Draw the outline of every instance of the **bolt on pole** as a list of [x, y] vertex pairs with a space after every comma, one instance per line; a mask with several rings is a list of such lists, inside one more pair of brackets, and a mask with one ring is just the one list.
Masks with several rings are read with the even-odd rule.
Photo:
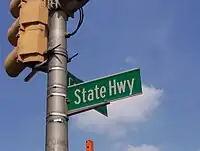
[[46, 120], [46, 136], [45, 151], [68, 151], [68, 125], [67, 108], [67, 104], [66, 100], [67, 96], [67, 62], [68, 54], [66, 50], [66, 41], [65, 37], [66, 29], [66, 13], [61, 10], [55, 10], [50, 12], [49, 17], [49, 47], [53, 47], [61, 45], [53, 51], [53, 55], [50, 56], [48, 63], [48, 82], [47, 97]]

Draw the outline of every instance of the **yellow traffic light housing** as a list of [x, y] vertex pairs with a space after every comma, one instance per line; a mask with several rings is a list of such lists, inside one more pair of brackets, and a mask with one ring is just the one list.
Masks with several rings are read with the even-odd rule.
[[32, 0], [34, 1], [22, 2], [21, 5], [19, 23], [20, 24], [19, 37], [17, 49], [18, 58], [20, 62], [27, 63], [35, 64], [43, 62], [46, 58], [45, 59], [44, 53], [47, 49], [48, 31], [47, 33], [48, 21], [48, 10], [45, 3], [44, 4], [44, 0]]
[[15, 22], [12, 24], [8, 31], [8, 40], [11, 44], [11, 45], [15, 47], [13, 51], [9, 54], [5, 61], [5, 62], [4, 66], [6, 71], [9, 76], [14, 77], [18, 76], [25, 68], [26, 66], [31, 67], [46, 60], [46, 55], [45, 57], [44, 52], [46, 52], [48, 44], [47, 42], [48, 40], [48, 9], [46, 6], [46, 0], [10, 0], [10, 11], [14, 18], [16, 18]]
[[16, 47], [7, 57], [4, 64], [5, 69], [7, 73], [10, 77], [16, 77], [26, 68], [24, 64], [17, 61], [17, 54]]
[[[48, 21], [49, 11], [58, 9], [62, 9], [67, 14], [67, 18], [69, 17], [73, 17], [73, 15], [79, 8], [79, 10], [90, 0], [30, 0], [10, 0], [10, 11], [12, 15], [16, 20], [11, 26], [8, 31], [8, 40], [13, 47], [14, 45], [14, 50], [9, 54], [5, 61], [4, 67], [6, 71], [9, 76], [14, 77], [18, 76], [26, 67], [32, 68], [34, 71], [36, 67], [38, 71], [44, 71], [45, 62], [47, 62], [47, 53], [46, 55], [48, 44]], [[74, 33], [68, 34], [64, 33], [67, 39], [76, 32], [72, 32]], [[83, 16], [83, 15], [80, 10], [81, 15], [79, 16]], [[40, 66], [42, 63], [43, 67]], [[60, 45], [52, 47], [57, 47]]]
[[17, 77], [25, 68], [25, 67], [22, 63], [18, 62], [17, 55], [17, 45], [18, 37], [17, 37], [19, 29], [19, 7], [21, 0], [10, 0], [10, 11], [13, 17], [17, 19], [15, 21], [8, 30], [8, 41], [9, 41], [11, 45], [15, 47], [13, 50], [7, 57], [4, 64], [4, 67], [7, 73], [10, 77]]
[[19, 7], [21, 0], [10, 0], [10, 11], [12, 15], [14, 18], [18, 18], [19, 16], [19, 9], [20, 11]]
[[19, 18], [17, 18], [17, 19], [11, 26], [8, 31], [8, 39], [10, 43], [14, 46], [17, 46], [17, 38], [18, 40], [17, 36], [19, 27]]

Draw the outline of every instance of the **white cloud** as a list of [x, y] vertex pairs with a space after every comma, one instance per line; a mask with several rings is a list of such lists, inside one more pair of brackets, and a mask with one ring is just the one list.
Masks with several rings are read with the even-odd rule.
[[153, 87], [149, 87], [144, 85], [143, 88], [143, 94], [139, 96], [135, 96], [130, 98], [128, 98], [114, 102], [109, 105], [108, 106], [108, 118], [103, 116], [95, 111], [93, 110], [83, 113], [74, 117], [74, 122], [77, 127], [84, 130], [91, 132], [100, 133], [104, 133], [108, 135], [109, 136], [114, 136], [114, 137], [126, 135], [128, 131], [136, 129], [135, 128], [135, 124], [147, 120], [151, 115], [154, 110], [159, 106], [160, 102], [160, 98], [162, 95], [163, 91], [159, 89], [157, 89]]
[[142, 144], [144, 145], [133, 147], [135, 146], [129, 145], [129, 146], [127, 151], [160, 151], [159, 148], [151, 145]]
[[128, 145], [122, 141], [123, 142], [115, 142], [109, 150], [112, 151], [123, 151], [121, 150], [126, 151], [161, 151], [160, 147], [148, 144], [144, 144], [133, 146], [135, 145], [130, 145], [130, 144]]

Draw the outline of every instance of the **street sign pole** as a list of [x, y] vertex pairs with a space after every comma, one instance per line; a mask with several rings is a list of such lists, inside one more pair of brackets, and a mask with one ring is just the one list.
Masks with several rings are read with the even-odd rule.
[[68, 127], [67, 106], [66, 98], [67, 94], [67, 59], [68, 57], [66, 49], [66, 41], [65, 37], [66, 29], [66, 15], [64, 11], [60, 10], [50, 11], [49, 18], [49, 47], [53, 47], [61, 45], [55, 49], [49, 59], [48, 66], [48, 81], [47, 98], [46, 121], [46, 136], [45, 151], [68, 151]]

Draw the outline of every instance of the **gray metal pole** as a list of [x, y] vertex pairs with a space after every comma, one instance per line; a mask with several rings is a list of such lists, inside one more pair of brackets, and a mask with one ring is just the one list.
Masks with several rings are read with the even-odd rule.
[[68, 151], [68, 118], [66, 114], [67, 112], [67, 105], [66, 101], [67, 91], [67, 60], [66, 41], [65, 37], [66, 29], [66, 14], [60, 10], [50, 12], [49, 21], [49, 44], [52, 48], [60, 44], [62, 45], [54, 50], [54, 54], [49, 58], [48, 67], [48, 90], [47, 94], [46, 125], [46, 138], [45, 151]]

